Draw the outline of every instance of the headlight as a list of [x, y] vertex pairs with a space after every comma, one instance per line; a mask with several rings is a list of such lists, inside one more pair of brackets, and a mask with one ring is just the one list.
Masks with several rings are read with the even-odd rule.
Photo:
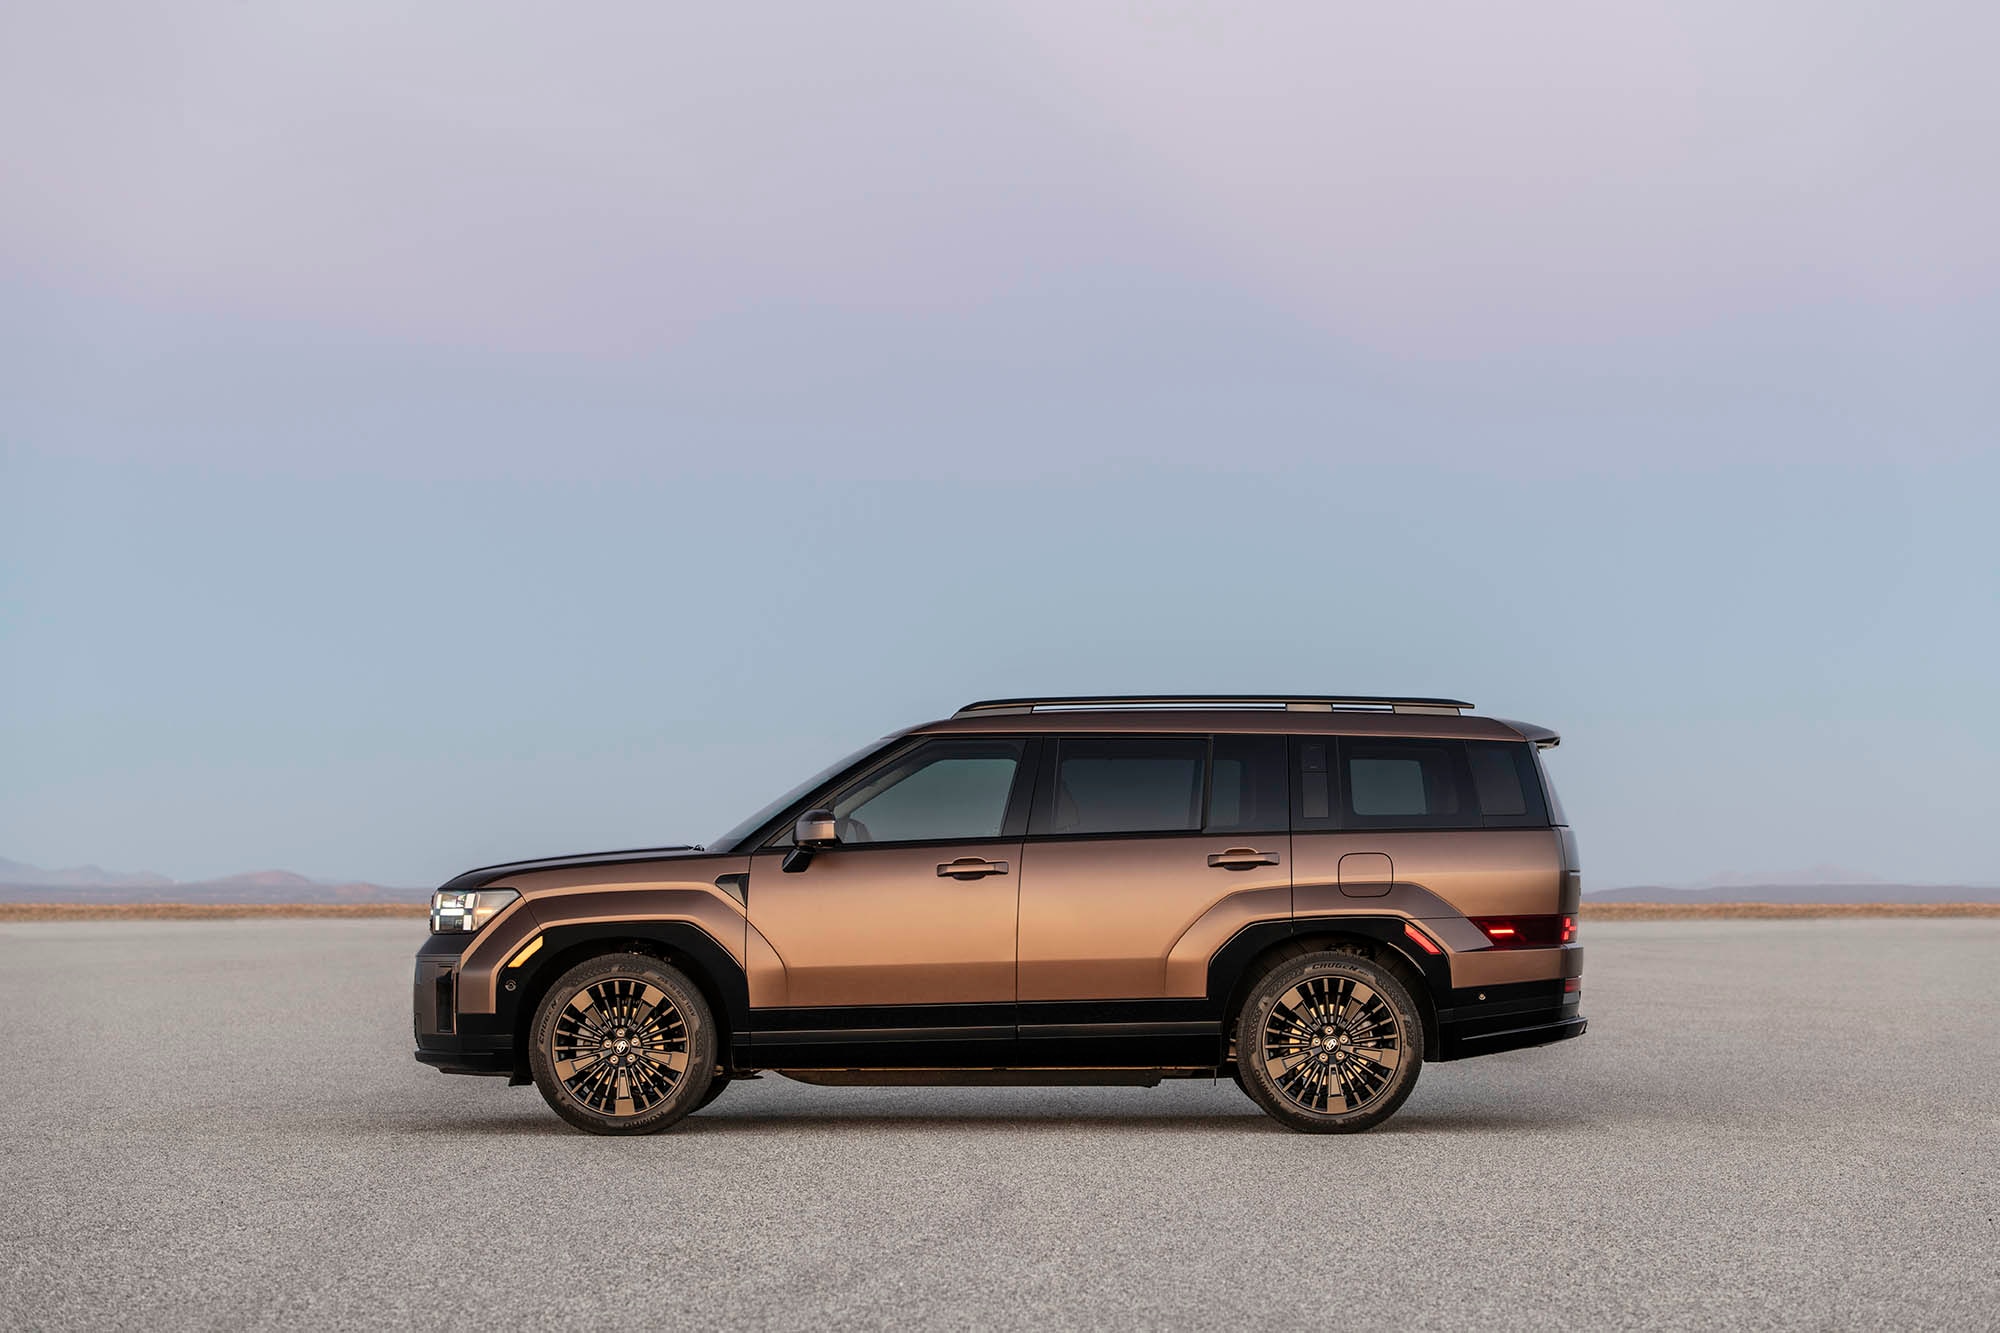
[[471, 891], [436, 891], [432, 896], [430, 904], [430, 922], [432, 933], [471, 933], [479, 930], [498, 913], [521, 895], [515, 890], [502, 888]]

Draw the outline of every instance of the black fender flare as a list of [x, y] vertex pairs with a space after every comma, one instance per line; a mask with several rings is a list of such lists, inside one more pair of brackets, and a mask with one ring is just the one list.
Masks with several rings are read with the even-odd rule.
[[736, 1066], [735, 1047], [746, 1039], [749, 1028], [748, 978], [742, 966], [724, 946], [696, 924], [680, 921], [604, 921], [557, 926], [544, 932], [539, 956], [502, 984], [501, 1003], [513, 1010], [504, 1016], [515, 1037], [518, 1077], [524, 1077], [528, 1066], [529, 1028], [540, 1001], [558, 977], [581, 961], [608, 953], [639, 952], [655, 956], [681, 969], [700, 988], [722, 1029], [718, 1049], [727, 1068]]
[[1222, 1027], [1225, 1044], [1234, 1036], [1231, 1028], [1239, 1008], [1260, 970], [1256, 965], [1268, 952], [1288, 943], [1345, 936], [1363, 939], [1379, 954], [1385, 954], [1421, 984], [1412, 987], [1425, 1027], [1426, 1058], [1431, 1058], [1438, 1041], [1438, 1010], [1446, 1005], [1451, 989], [1449, 961], [1443, 954], [1431, 955], [1416, 948], [1405, 933], [1405, 917], [1355, 914], [1252, 923], [1237, 932], [1210, 959], [1206, 993]]

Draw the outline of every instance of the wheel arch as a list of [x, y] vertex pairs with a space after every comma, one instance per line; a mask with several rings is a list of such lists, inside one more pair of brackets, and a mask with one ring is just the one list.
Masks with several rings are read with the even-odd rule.
[[1436, 1058], [1438, 1046], [1438, 995], [1449, 990], [1448, 964], [1442, 956], [1420, 960], [1403, 944], [1405, 920], [1400, 917], [1345, 916], [1252, 924], [1237, 933], [1210, 961], [1209, 998], [1219, 1006], [1225, 1052], [1233, 1040], [1236, 1021], [1252, 987], [1273, 967], [1287, 959], [1327, 950], [1355, 953], [1389, 969], [1410, 993], [1423, 1023], [1426, 1060]]
[[694, 923], [675, 921], [636, 921], [567, 926], [546, 931], [538, 965], [518, 981], [512, 1026], [516, 1056], [516, 1080], [528, 1079], [531, 1029], [538, 1006], [556, 980], [573, 967], [592, 958], [619, 953], [636, 953], [656, 958], [682, 971], [699, 988], [717, 1023], [717, 1054], [725, 1069], [733, 1066], [734, 1039], [748, 1031], [748, 986], [743, 968], [723, 945]]

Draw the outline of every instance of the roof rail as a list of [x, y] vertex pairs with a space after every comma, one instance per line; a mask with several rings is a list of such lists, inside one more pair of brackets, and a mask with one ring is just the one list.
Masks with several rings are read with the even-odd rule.
[[977, 701], [960, 708], [953, 717], [1068, 710], [1107, 709], [1196, 709], [1219, 710], [1253, 709], [1302, 712], [1377, 711], [1404, 714], [1456, 715], [1474, 706], [1460, 700], [1420, 697], [1281, 695], [1106, 695], [994, 699]]

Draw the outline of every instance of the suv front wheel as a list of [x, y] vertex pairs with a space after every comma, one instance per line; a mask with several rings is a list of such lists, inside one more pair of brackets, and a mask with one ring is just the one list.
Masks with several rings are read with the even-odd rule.
[[567, 1122], [588, 1132], [607, 1135], [651, 1133], [666, 1128], [704, 1104], [717, 1067], [715, 1022], [698, 988], [681, 971], [649, 955], [623, 953], [585, 960], [559, 977], [539, 1004], [531, 1031], [530, 1061], [536, 1084], [551, 1108]]
[[1281, 961], [1261, 978], [1243, 1004], [1236, 1028], [1237, 1079], [1254, 1101], [1280, 1122], [1303, 1132], [1355, 1132], [1369, 1129], [1394, 1113], [1413, 1090], [1422, 1062], [1424, 1039], [1420, 1015], [1405, 986], [1386, 968], [1356, 955], [1326, 950]]

